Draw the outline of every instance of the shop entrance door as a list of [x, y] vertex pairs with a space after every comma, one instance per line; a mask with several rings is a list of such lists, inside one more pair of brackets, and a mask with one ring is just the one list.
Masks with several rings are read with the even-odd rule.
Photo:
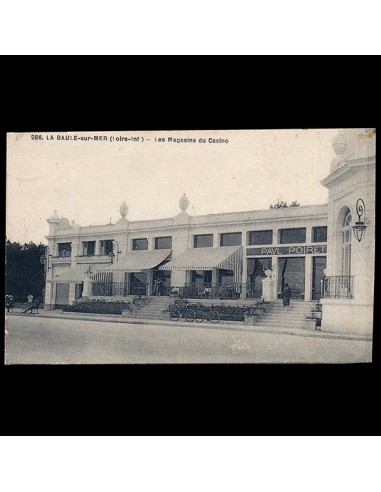
[[147, 294], [147, 274], [145, 273], [131, 273], [130, 280], [130, 295], [141, 296], [146, 296]]
[[266, 275], [264, 271], [272, 267], [272, 258], [249, 258], [247, 261], [248, 286], [247, 293], [247, 298], [261, 298], [263, 291], [262, 282]]
[[296, 299], [304, 299], [305, 291], [305, 257], [283, 257], [278, 259], [278, 270], [279, 274], [278, 283], [278, 292], [282, 293], [286, 283], [287, 283], [291, 289], [291, 298]]
[[322, 282], [324, 275], [323, 271], [326, 267], [326, 257], [313, 257], [313, 273], [312, 296], [312, 300], [320, 300], [322, 292], [321, 293]]
[[56, 286], [56, 291], [55, 308], [63, 308], [63, 307], [68, 305], [69, 303], [69, 294], [70, 284], [68, 283], [57, 283]]

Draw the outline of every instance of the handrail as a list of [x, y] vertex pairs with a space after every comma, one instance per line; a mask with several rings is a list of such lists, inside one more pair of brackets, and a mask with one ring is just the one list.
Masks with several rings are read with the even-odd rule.
[[340, 275], [338, 276], [327, 276], [323, 279], [322, 286], [322, 298], [329, 299], [335, 298], [336, 299], [350, 299], [354, 298], [354, 281], [355, 277], [347, 275]]

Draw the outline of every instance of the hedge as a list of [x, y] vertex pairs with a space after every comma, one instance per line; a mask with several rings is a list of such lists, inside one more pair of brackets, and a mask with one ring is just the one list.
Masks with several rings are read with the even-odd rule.
[[110, 301], [94, 299], [92, 300], [88, 300], [76, 301], [71, 305], [66, 306], [62, 311], [69, 312], [93, 313], [100, 314], [114, 314], [121, 315], [123, 311], [131, 309], [128, 302], [121, 300]]

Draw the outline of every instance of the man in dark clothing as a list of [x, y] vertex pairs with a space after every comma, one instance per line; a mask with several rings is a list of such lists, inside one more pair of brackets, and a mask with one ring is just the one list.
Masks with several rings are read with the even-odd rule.
[[7, 312], [10, 312], [11, 309], [13, 312], [14, 303], [14, 299], [12, 295], [7, 295], [5, 296], [6, 302], [6, 306]]
[[287, 283], [286, 282], [283, 292], [283, 306], [285, 307], [285, 311], [286, 313], [287, 309], [290, 304], [291, 293], [291, 289]]

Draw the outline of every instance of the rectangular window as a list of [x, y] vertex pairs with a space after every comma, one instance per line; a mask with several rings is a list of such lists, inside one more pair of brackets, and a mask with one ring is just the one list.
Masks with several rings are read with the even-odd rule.
[[58, 256], [61, 257], [70, 257], [71, 255], [71, 243], [59, 243], [58, 246]]
[[94, 256], [95, 254], [95, 241], [87, 241], [83, 242], [83, 256]]
[[213, 234], [203, 234], [201, 235], [195, 235], [194, 238], [194, 248], [211, 247], [213, 247]]
[[100, 241], [100, 255], [109, 255], [112, 250], [113, 250], [113, 246], [112, 239], [107, 239], [109, 240], [104, 240]]
[[260, 231], [250, 231], [248, 234], [248, 244], [251, 245], [271, 245], [273, 241], [273, 231], [271, 230], [262, 230]]
[[312, 230], [312, 242], [327, 242], [327, 227], [325, 226], [320, 226], [318, 227], [313, 227]]
[[132, 246], [133, 251], [144, 250], [148, 250], [148, 240], [147, 238], [144, 238], [140, 239], [133, 239]]
[[280, 229], [280, 244], [306, 243], [306, 228], [291, 228], [289, 229]]
[[172, 247], [172, 237], [170, 236], [168, 237], [159, 237], [155, 238], [155, 248], [156, 250], [161, 249], [171, 249]]
[[238, 246], [242, 245], [242, 233], [238, 232], [240, 233], [225, 233], [221, 234], [220, 239], [220, 246]]

